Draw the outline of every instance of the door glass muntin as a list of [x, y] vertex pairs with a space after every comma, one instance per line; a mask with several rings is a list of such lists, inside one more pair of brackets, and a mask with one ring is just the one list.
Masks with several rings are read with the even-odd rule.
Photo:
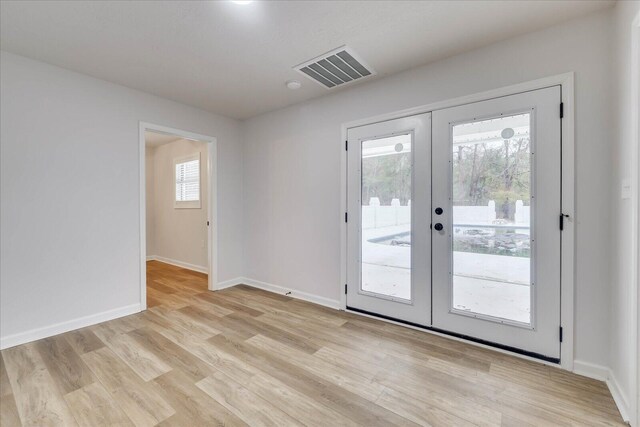
[[[450, 208], [449, 219], [450, 251], [449, 312], [456, 314], [533, 329], [534, 325], [535, 284], [534, 275], [535, 234], [534, 225], [535, 199], [535, 108], [450, 123], [449, 140], [450, 153], [449, 182]], [[474, 156], [467, 150], [466, 156], [460, 153], [460, 147], [472, 147]], [[509, 160], [515, 160], [515, 166], [509, 167]], [[460, 179], [466, 172], [468, 180]]]
[[[413, 196], [413, 169], [415, 152], [414, 145], [415, 141], [414, 132], [410, 130], [360, 140], [360, 221], [359, 234], [360, 250], [359, 269], [360, 277], [358, 293], [407, 304], [412, 304], [412, 252], [411, 247], [412, 233], [412, 213], [411, 200]], [[405, 176], [398, 182], [390, 183], [397, 174], [399, 167]]]

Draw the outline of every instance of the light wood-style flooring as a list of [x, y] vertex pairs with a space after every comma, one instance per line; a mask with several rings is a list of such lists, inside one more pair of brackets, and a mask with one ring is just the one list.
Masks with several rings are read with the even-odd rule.
[[244, 286], [238, 286], [214, 293], [206, 290], [206, 276], [157, 262], [148, 262], [148, 311], [1, 351], [0, 364], [0, 422], [1, 426], [101, 425], [138, 426], [168, 425], [185, 426], [227, 425], [318, 426], [402, 426], [423, 425], [446, 426], [544, 426], [624, 425], [605, 384], [549, 367], [426, 333], [342, 312]]

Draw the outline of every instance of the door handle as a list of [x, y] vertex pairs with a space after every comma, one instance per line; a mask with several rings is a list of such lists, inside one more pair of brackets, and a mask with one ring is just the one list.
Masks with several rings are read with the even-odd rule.
[[436, 223], [434, 226], [435, 230], [440, 231], [444, 230], [443, 229], [443, 225], [440, 223]]

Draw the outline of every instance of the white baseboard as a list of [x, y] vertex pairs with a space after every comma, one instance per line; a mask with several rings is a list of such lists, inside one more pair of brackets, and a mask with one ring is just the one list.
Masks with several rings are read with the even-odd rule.
[[607, 381], [609, 374], [609, 368], [591, 363], [578, 360], [574, 360], [574, 365], [573, 372], [579, 375], [594, 379], [601, 381]]
[[625, 422], [629, 422], [629, 406], [628, 401], [613, 373], [610, 368], [603, 366], [577, 360], [574, 363], [574, 373], [594, 379], [602, 381], [606, 383], [622, 417]]
[[208, 274], [208, 267], [188, 263], [181, 261], [168, 258], [156, 255], [149, 255], [145, 258], [149, 261], [154, 260], [168, 264], [183, 268], [202, 273]]
[[285, 288], [281, 286], [276, 285], [248, 278], [241, 278], [243, 284], [275, 293], [284, 295], [325, 306], [334, 309], [340, 309], [340, 301], [318, 296], [308, 293]]
[[216, 290], [220, 290], [242, 284], [256, 288], [302, 300], [328, 307], [336, 310], [340, 309], [340, 301], [318, 296], [304, 292], [285, 288], [281, 286], [244, 277], [238, 277], [233, 279], [218, 283]]
[[102, 312], [62, 322], [48, 326], [34, 329], [0, 338], [0, 349], [4, 349], [26, 343], [85, 327], [140, 312], [140, 303], [130, 305]]
[[610, 391], [615, 402], [622, 417], [625, 422], [629, 422], [630, 418], [630, 409], [629, 402], [625, 395], [620, 387], [618, 382], [613, 374], [613, 372], [609, 371], [609, 376], [606, 383]]
[[233, 279], [232, 279], [221, 282], [218, 283], [215, 290], [220, 290], [238, 285], [243, 284], [244, 284], [246, 279], [242, 277], [238, 277]]

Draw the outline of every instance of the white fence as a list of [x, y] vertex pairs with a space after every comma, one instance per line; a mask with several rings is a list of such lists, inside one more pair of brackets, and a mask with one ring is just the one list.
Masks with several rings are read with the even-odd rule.
[[380, 204], [380, 200], [376, 197], [371, 197], [368, 206], [362, 206], [362, 229], [379, 228], [400, 225], [409, 224], [411, 219], [411, 200], [407, 205], [401, 206], [399, 199], [393, 199], [390, 205], [384, 206]]
[[[372, 197], [368, 206], [362, 206], [362, 225], [363, 229], [371, 229], [409, 224], [411, 219], [411, 201], [406, 205], [401, 205], [399, 199], [393, 199], [390, 205], [381, 205], [378, 197]], [[453, 209], [453, 218], [455, 224], [473, 224], [478, 225], [493, 224], [496, 219], [496, 210], [495, 201], [489, 201], [486, 206], [455, 206]], [[516, 201], [515, 218], [515, 224], [529, 224], [530, 220], [530, 206], [525, 206], [522, 200]]]
[[495, 201], [491, 201], [485, 206], [453, 206], [453, 218], [454, 224], [492, 224], [496, 219]]
[[524, 206], [523, 201], [521, 200], [516, 200], [515, 220], [516, 224], [530, 224], [530, 206]]

